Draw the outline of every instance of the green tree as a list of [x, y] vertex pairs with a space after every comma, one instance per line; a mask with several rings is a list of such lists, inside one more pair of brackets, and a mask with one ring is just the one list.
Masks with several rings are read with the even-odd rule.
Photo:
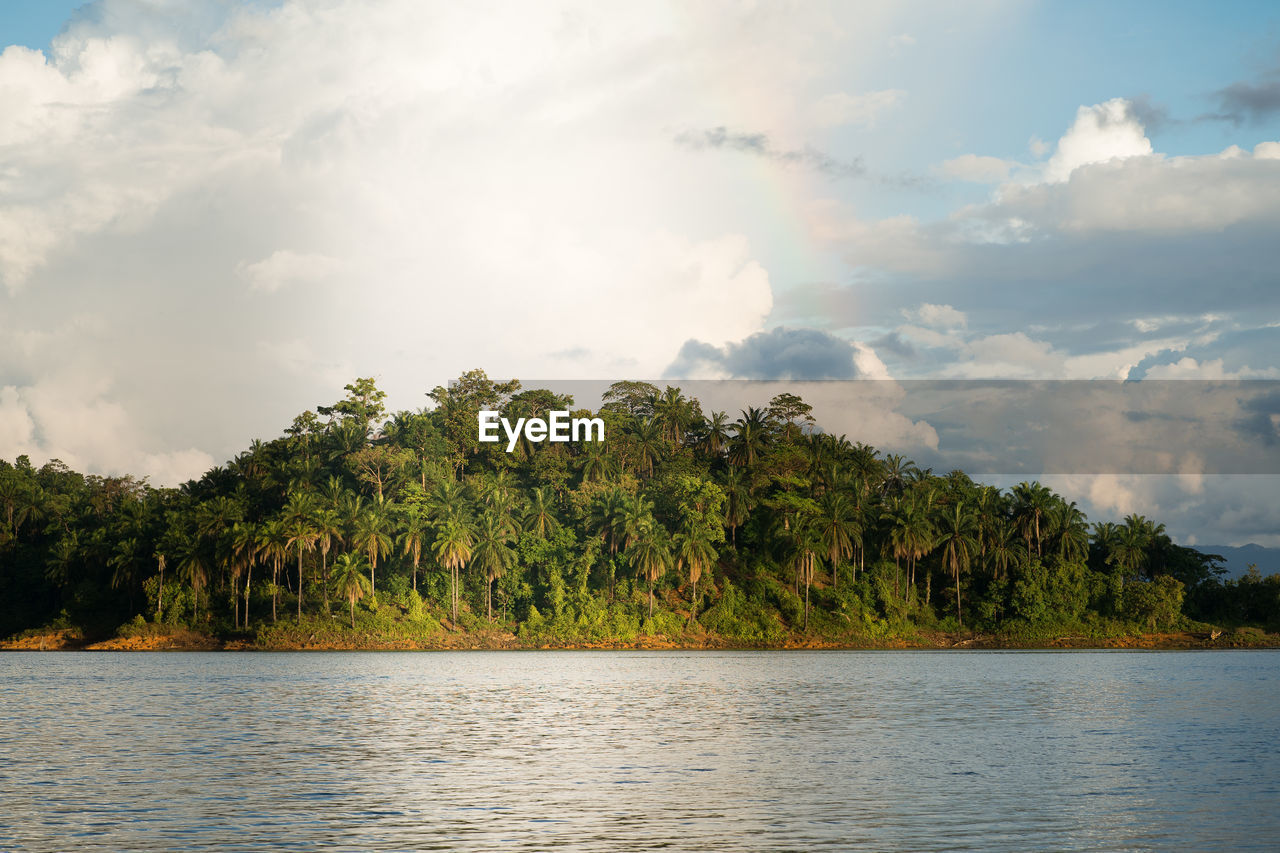
[[456, 627], [458, 615], [460, 571], [472, 558], [476, 535], [473, 527], [465, 516], [457, 515], [442, 521], [436, 529], [436, 537], [433, 546], [434, 555], [441, 566], [450, 572], [452, 620]]
[[665, 573], [670, 564], [671, 556], [670, 539], [665, 529], [649, 517], [635, 532], [634, 537], [627, 549], [627, 558], [633, 570], [648, 582], [648, 616], [652, 619], [654, 602], [654, 585]]
[[379, 557], [387, 555], [392, 550], [391, 524], [384, 506], [380, 504], [375, 504], [366, 508], [354, 517], [348, 538], [354, 547], [362, 550], [367, 555], [370, 569], [370, 595], [376, 599], [376, 570]]
[[488, 621], [492, 622], [492, 586], [494, 581], [503, 576], [515, 561], [515, 555], [510, 546], [511, 532], [508, 525], [494, 513], [484, 513], [477, 526], [472, 556], [473, 561], [485, 573], [486, 583], [486, 608]]
[[951, 512], [944, 514], [939, 536], [938, 543], [942, 550], [944, 564], [950, 569], [955, 582], [957, 622], [963, 627], [963, 619], [961, 605], [960, 573], [969, 569], [972, 555], [977, 549], [978, 526], [975, 516], [966, 510], [962, 502], [958, 502], [951, 506]]
[[334, 561], [331, 582], [338, 596], [348, 599], [350, 612], [350, 625], [354, 630], [354, 608], [356, 603], [372, 592], [371, 585], [364, 575], [364, 558], [358, 554], [342, 553]]

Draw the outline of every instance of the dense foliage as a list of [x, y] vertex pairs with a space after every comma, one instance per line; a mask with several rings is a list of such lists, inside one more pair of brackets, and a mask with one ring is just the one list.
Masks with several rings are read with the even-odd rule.
[[386, 416], [382, 393], [369, 378], [352, 383], [344, 400], [299, 415], [281, 438], [261, 443], [178, 489], [156, 489], [129, 477], [82, 476], [56, 461], [35, 469], [26, 458], [0, 463], [0, 636], [43, 625], [77, 626], [94, 635], [161, 622], [259, 639], [300, 622], [309, 630], [414, 633], [506, 629], [532, 641], [628, 641], [642, 634], [707, 635], [762, 645], [800, 634], [831, 639], [881, 637], [924, 629], [1001, 631], [1012, 635], [1169, 629], [1189, 618], [1270, 626], [1280, 621], [1280, 576], [1222, 583], [1215, 559], [1172, 543], [1161, 525], [1134, 514], [1121, 523], [1090, 524], [1077, 506], [1034, 481], [1006, 491], [976, 483], [959, 470], [939, 477], [904, 458], [819, 432], [804, 401], [787, 393], [732, 420], [673, 389], [629, 381], [613, 385], [599, 414], [608, 423], [605, 443], [522, 443], [512, 452], [477, 441], [477, 411], [496, 408], [513, 419], [573, 408], [573, 400], [473, 371], [430, 393], [432, 408]]

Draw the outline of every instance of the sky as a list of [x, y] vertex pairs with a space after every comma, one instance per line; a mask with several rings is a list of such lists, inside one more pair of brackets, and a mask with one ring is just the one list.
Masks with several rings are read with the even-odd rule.
[[[59, 458], [77, 469], [176, 484], [284, 429], [298, 412], [340, 398], [351, 379], [374, 375], [396, 409], [426, 406], [425, 392], [470, 368], [518, 378], [1280, 379], [1280, 301], [1275, 234], [1280, 223], [1280, 7], [1272, 3], [431, 3], [418, 0], [97, 0], [90, 2], [0, 2], [0, 197], [0, 457]], [[1273, 476], [1190, 477], [1111, 474], [1067, 481], [1096, 518], [1136, 511], [1163, 519], [1179, 541], [1280, 545], [1280, 490]]]

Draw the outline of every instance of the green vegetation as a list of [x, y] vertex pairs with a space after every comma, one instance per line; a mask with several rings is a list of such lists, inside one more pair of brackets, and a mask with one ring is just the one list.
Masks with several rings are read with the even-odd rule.
[[98, 637], [146, 638], [174, 628], [257, 645], [446, 645], [482, 637], [515, 645], [633, 643], [644, 638], [699, 644], [773, 645], [791, 642], [870, 644], [973, 631], [1028, 642], [1221, 627], [1275, 629], [1280, 623], [1280, 575], [1221, 582], [1217, 559], [1172, 544], [1161, 525], [1139, 516], [1090, 526], [1077, 506], [1034, 482], [1005, 491], [975, 483], [958, 470], [939, 477], [901, 457], [816, 431], [806, 403], [785, 393], [763, 408], [707, 413], [679, 390], [630, 381], [613, 385], [599, 414], [608, 423], [605, 443], [519, 443], [514, 452], [477, 441], [477, 411], [498, 408], [509, 417], [545, 417], [552, 409], [574, 409], [572, 399], [472, 372], [430, 393], [434, 408], [388, 416], [372, 379], [354, 381], [345, 400], [299, 415], [281, 438], [261, 443], [178, 489], [156, 489], [128, 477], [82, 476], [56, 461], [35, 469], [25, 457], [0, 464], [0, 637], [44, 628]]

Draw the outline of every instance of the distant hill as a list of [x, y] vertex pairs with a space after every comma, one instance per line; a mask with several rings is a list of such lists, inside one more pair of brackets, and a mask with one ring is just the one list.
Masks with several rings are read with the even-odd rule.
[[1193, 547], [1203, 553], [1220, 555], [1225, 558], [1224, 567], [1228, 570], [1223, 579], [1240, 577], [1247, 573], [1250, 564], [1256, 564], [1263, 576], [1280, 572], [1280, 548], [1268, 548], [1251, 543], [1244, 546], [1235, 547], [1229, 546], [1197, 545]]

